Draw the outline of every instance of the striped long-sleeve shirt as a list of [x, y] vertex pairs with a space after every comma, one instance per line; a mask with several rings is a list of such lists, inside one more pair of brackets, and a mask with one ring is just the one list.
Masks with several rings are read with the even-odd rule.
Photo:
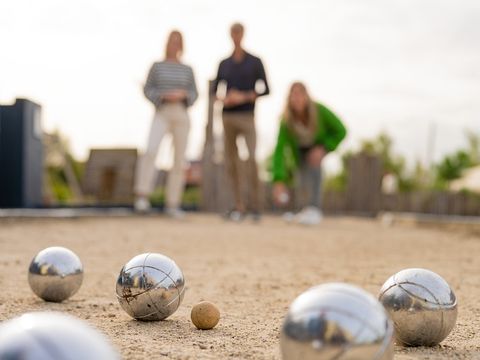
[[163, 61], [161, 62], [155, 62], [150, 69], [144, 89], [145, 96], [158, 108], [162, 103], [161, 97], [172, 90], [185, 90], [187, 93], [186, 103], [188, 107], [194, 103], [198, 96], [196, 84], [192, 68], [184, 64], [172, 62]]

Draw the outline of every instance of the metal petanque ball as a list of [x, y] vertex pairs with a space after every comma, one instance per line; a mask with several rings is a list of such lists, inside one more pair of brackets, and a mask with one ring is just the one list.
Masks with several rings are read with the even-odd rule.
[[457, 301], [454, 293], [446, 281], [439, 275], [431, 271], [424, 269], [413, 268], [400, 271], [388, 279], [380, 290], [379, 299], [389, 313], [394, 323], [396, 340], [399, 345], [408, 346], [434, 346], [447, 337], [455, 325], [457, 316]]
[[35, 294], [46, 301], [56, 302], [60, 302], [69, 298], [79, 290], [83, 280], [83, 266], [79, 258], [75, 253], [68, 249], [63, 247], [49, 247], [39, 252], [32, 260], [29, 267], [28, 281], [31, 288]]
[[163, 320], [172, 314], [177, 310], [183, 299], [185, 288], [185, 283], [183, 273], [173, 260], [164, 255], [153, 253], [146, 253], [134, 257], [128, 262], [124, 266], [121, 270], [116, 285], [116, 291], [118, 300], [123, 309], [132, 317], [138, 320], [148, 321]]
[[384, 360], [393, 359], [393, 326], [384, 308], [374, 296], [355, 286], [342, 283], [329, 283], [311, 288], [296, 298], [291, 305], [284, 321], [280, 339], [281, 353], [284, 360], [354, 359], [359, 360], [367, 359]]
[[39, 312], [25, 314], [17, 318], [5, 322], [0, 325], [0, 359], [37, 360], [116, 360], [120, 358], [104, 336], [104, 335], [89, 326], [84, 322], [71, 316], [53, 312]]

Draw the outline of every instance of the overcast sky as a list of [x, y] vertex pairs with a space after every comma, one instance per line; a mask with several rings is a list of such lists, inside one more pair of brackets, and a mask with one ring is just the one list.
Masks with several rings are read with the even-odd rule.
[[[163, 57], [165, 37], [175, 27], [183, 32], [185, 39], [184, 61], [193, 66], [200, 91], [200, 98], [191, 110], [192, 126], [188, 154], [191, 159], [201, 154], [206, 117], [207, 83], [215, 74], [219, 61], [232, 52], [228, 31], [231, 22], [240, 21], [246, 25], [245, 48], [263, 59], [271, 85], [272, 93], [257, 103], [257, 125], [259, 141], [257, 159], [262, 160], [272, 151], [277, 133], [278, 121], [288, 86], [294, 80], [305, 80], [314, 97], [339, 114], [349, 129], [348, 138], [339, 151], [357, 146], [360, 139], [373, 136], [384, 129], [393, 136], [397, 150], [410, 158], [425, 161], [427, 152], [426, 140], [430, 124], [436, 124], [434, 158], [465, 144], [463, 130], [467, 128], [480, 132], [480, 0], [261, 0], [245, 0], [238, 2], [219, 0], [100, 0], [1, 0], [0, 5], [0, 103], [11, 103], [17, 97], [28, 97], [43, 105], [43, 125], [46, 130], [58, 129], [69, 138], [72, 149], [77, 156], [85, 158], [90, 147], [134, 146], [144, 148], [153, 109], [143, 96], [142, 86], [151, 63]], [[333, 170], [338, 159], [332, 154], [326, 166]]]

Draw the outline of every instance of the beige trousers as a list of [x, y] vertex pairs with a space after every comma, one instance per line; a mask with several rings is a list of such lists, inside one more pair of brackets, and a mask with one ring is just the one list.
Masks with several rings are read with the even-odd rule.
[[[235, 206], [241, 210], [245, 209], [246, 205], [242, 193], [243, 183], [245, 180], [249, 187], [249, 209], [255, 211], [260, 211], [260, 201], [258, 171], [255, 155], [256, 145], [256, 132], [253, 112], [231, 112], [233, 113], [224, 112], [223, 116], [224, 134], [225, 164], [228, 176], [232, 186], [235, 202]], [[236, 141], [238, 136], [243, 136], [248, 150], [249, 156], [246, 164], [248, 168], [243, 171], [240, 167], [240, 160]]]
[[169, 172], [166, 187], [166, 206], [169, 208], [178, 208], [181, 204], [181, 198], [183, 193], [185, 181], [185, 174], [184, 170], [185, 160], [185, 154], [190, 126], [190, 122], [187, 110], [182, 104], [165, 104], [158, 108], [152, 121], [145, 153], [140, 157], [136, 171], [135, 183], [134, 190], [137, 195], [148, 196], [154, 189], [154, 184], [156, 171], [155, 164], [159, 146], [165, 134], [171, 133], [173, 141], [174, 153], [174, 157], [173, 166]]

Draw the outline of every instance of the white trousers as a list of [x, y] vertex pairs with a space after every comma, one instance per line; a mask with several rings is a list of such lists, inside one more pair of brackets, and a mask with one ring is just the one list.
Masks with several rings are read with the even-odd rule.
[[185, 174], [184, 170], [185, 160], [185, 154], [190, 126], [190, 122], [187, 110], [182, 104], [166, 104], [158, 108], [152, 121], [145, 152], [139, 159], [136, 171], [134, 191], [137, 195], [148, 196], [154, 189], [154, 184], [156, 171], [155, 164], [159, 146], [165, 134], [171, 133], [173, 141], [174, 153], [174, 157], [173, 166], [169, 172], [167, 180], [166, 191], [166, 206], [169, 208], [178, 208], [181, 204], [181, 199], [183, 192], [185, 181]]

